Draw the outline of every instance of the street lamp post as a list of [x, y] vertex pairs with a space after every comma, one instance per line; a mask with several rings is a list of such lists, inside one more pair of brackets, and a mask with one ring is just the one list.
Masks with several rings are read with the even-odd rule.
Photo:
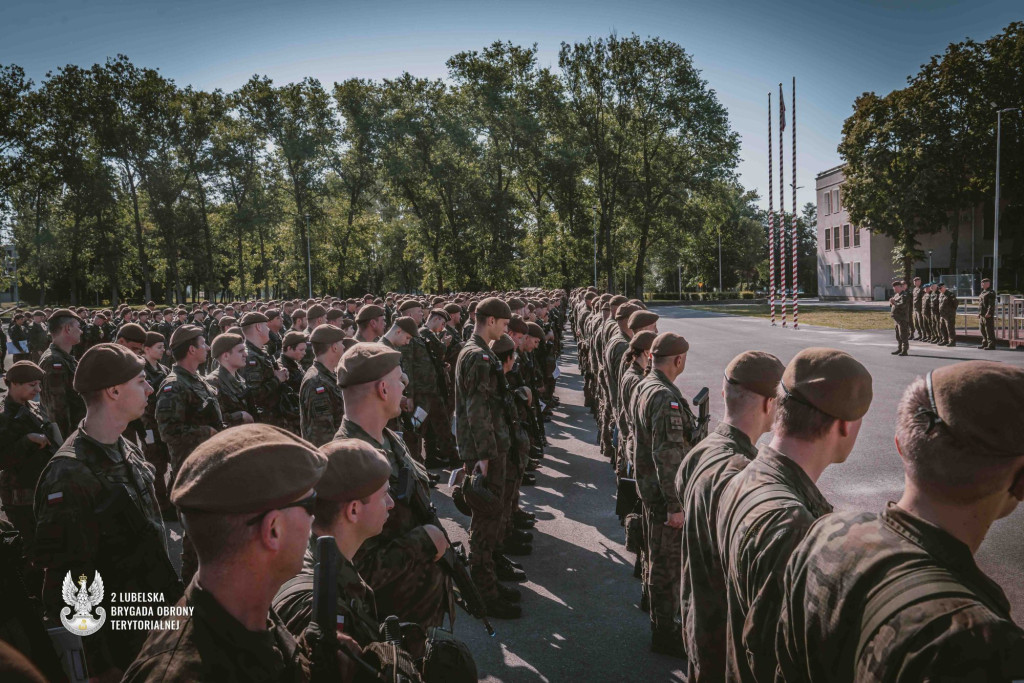
[[679, 301], [681, 301], [681, 264], [677, 264], [677, 279], [679, 295]]
[[999, 224], [1000, 202], [1000, 156], [1001, 134], [1001, 114], [1013, 111], [1019, 111], [1015, 108], [1004, 108], [997, 111], [997, 148], [995, 180], [994, 232], [993, 249], [993, 264], [992, 285], [993, 291], [998, 292], [999, 284]]
[[932, 260], [933, 250], [928, 250], [929, 264], [929, 282], [933, 282], [932, 265]]
[[306, 244], [307, 276], [308, 298], [312, 300], [311, 260], [310, 251], [309, 219], [310, 218], [309, 214], [305, 214], [306, 228]]
[[598, 213], [595, 207], [595, 213], [593, 237], [593, 275], [594, 287], [597, 288], [597, 241], [598, 219]]

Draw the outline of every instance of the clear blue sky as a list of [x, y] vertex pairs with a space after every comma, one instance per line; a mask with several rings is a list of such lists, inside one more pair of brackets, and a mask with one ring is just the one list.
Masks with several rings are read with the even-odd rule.
[[[157, 67], [180, 85], [233, 90], [256, 72], [282, 83], [313, 75], [326, 85], [354, 76], [370, 78], [393, 77], [406, 70], [418, 76], [443, 77], [448, 56], [501, 40], [538, 45], [541, 65], [556, 67], [559, 44], [614, 33], [656, 36], [679, 43], [687, 50], [728, 109], [732, 125], [742, 137], [740, 175], [745, 187], [757, 189], [766, 206], [766, 97], [771, 89], [775, 109], [779, 81], [785, 82], [787, 108], [791, 113], [790, 78], [797, 77], [799, 204], [812, 200], [815, 174], [840, 162], [835, 147], [855, 97], [866, 91], [887, 92], [900, 86], [933, 54], [941, 53], [948, 43], [970, 37], [982, 41], [1024, 15], [1021, 0], [789, 0], [773, 2], [746, 0], [696, 2], [692, 0], [506, 0], [419, 0], [288, 0], [1, 0], [0, 64], [18, 63], [38, 82], [48, 70], [69, 63], [92, 65], [118, 53], [127, 54], [136, 64]], [[785, 158], [787, 187], [791, 176], [790, 133], [787, 129]]]

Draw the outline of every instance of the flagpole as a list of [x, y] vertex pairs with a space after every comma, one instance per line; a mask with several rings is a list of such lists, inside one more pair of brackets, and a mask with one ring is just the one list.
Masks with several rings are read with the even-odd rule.
[[795, 75], [792, 81], [792, 97], [791, 101], [792, 109], [791, 127], [792, 143], [792, 204], [793, 208], [792, 225], [792, 254], [793, 328], [798, 329], [798, 302], [799, 298], [798, 287], [798, 235], [797, 212], [797, 180], [796, 157], [797, 152], [796, 137], [796, 113], [795, 90]]
[[787, 280], [786, 269], [787, 265], [786, 252], [786, 230], [784, 212], [785, 200], [784, 185], [784, 145], [783, 134], [785, 127], [785, 109], [782, 84], [780, 83], [780, 121], [779, 150], [780, 185], [780, 280], [782, 299], [781, 305], [782, 315], [782, 327], [787, 327]]
[[771, 106], [771, 94], [769, 91], [768, 96], [768, 150], [769, 196], [769, 286], [770, 311], [771, 325], [775, 327], [775, 285], [776, 281], [775, 268], [775, 248], [776, 238], [773, 203], [774, 192], [773, 175], [773, 156]]

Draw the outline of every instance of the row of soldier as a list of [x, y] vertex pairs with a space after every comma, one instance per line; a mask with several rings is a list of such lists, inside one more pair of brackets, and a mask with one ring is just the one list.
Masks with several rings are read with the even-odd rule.
[[[620, 420], [610, 456], [618, 462], [619, 479], [635, 487], [641, 519], [626, 509], [627, 540], [643, 558], [643, 589], [651, 615], [653, 650], [687, 659], [689, 681], [824, 681], [1017, 680], [1024, 676], [1024, 631], [1013, 622], [1003, 590], [979, 569], [973, 558], [994, 521], [1010, 515], [1024, 496], [1024, 454], [1019, 416], [1024, 408], [1024, 370], [984, 361], [959, 363], [934, 370], [906, 387], [896, 412], [895, 447], [905, 471], [904, 493], [880, 512], [835, 512], [816, 484], [824, 470], [849, 458], [873, 396], [872, 377], [862, 364], [845, 352], [824, 348], [806, 348], [786, 364], [764, 351], [744, 351], [724, 369], [722, 388], [726, 414], [706, 437], [675, 382], [685, 368], [688, 343], [674, 332], [633, 334], [628, 326], [620, 329], [629, 345], [619, 367], [619, 394], [603, 394], [596, 376], [588, 381], [588, 399], [601, 411], [603, 401]], [[581, 369], [587, 374], [612, 373], [592, 352], [621, 310], [623, 299], [580, 289], [572, 293], [569, 317], [580, 342]]]
[[[324, 506], [304, 496], [295, 504], [315, 514], [313, 529], [319, 534], [360, 516], [352, 502], [377, 507], [359, 545], [341, 548], [346, 581], [339, 570], [339, 606], [350, 610], [354, 591], [381, 617], [393, 614], [417, 626], [421, 635], [454, 618], [452, 581], [436, 564], [451, 546], [435, 515], [416, 509], [411, 499], [426, 500], [437, 476], [426, 467], [448, 463], [467, 478], [454, 489], [461, 509], [471, 515], [469, 573], [486, 617], [519, 617], [519, 591], [497, 580], [525, 580], [525, 571], [505, 553], [529, 554], [533, 516], [518, 507], [518, 488], [542, 455], [544, 420], [554, 404], [554, 369], [561, 338], [564, 294], [533, 291], [500, 299], [467, 295], [432, 301], [400, 296], [389, 308], [368, 302], [352, 312], [356, 337], [327, 322], [329, 300], [299, 310], [293, 303], [277, 357], [268, 352], [272, 321], [285, 315], [274, 303], [242, 305], [238, 321], [215, 311], [209, 318], [224, 329], [212, 333], [199, 309], [174, 328], [169, 337], [122, 317], [110, 343], [100, 341], [76, 357], [85, 324], [75, 311], [52, 310], [47, 321], [51, 342], [37, 364], [22, 360], [9, 368], [1, 431], [16, 447], [2, 464], [4, 511], [27, 543], [25, 570], [29, 592], [38, 585], [48, 618], [55, 624], [70, 577], [101, 572], [111, 591], [161, 594], [169, 604], [184, 594], [185, 604], [214, 606], [198, 586], [217, 585], [219, 570], [204, 576], [203, 565], [216, 566], [227, 552], [241, 549], [233, 534], [259, 543], [266, 521], [243, 526], [217, 516], [290, 510], [280, 488], [287, 476], [280, 449], [293, 449], [308, 479], [312, 451], [331, 460], [333, 449], [355, 458], [350, 440], [365, 442], [389, 464], [382, 496], [339, 494], [350, 482], [316, 487]], [[94, 673], [124, 672], [142, 646], [145, 632], [103, 631], [88, 638], [85, 652]], [[163, 521], [175, 517], [183, 523], [181, 579], [169, 559]], [[138, 680], [188, 680], [199, 676], [180, 660], [174, 675], [147, 670]], [[305, 612], [281, 605], [282, 613], [308, 615], [309, 596], [293, 582], [288, 601], [305, 600]], [[265, 471], [253, 472], [244, 442], [268, 459]], [[308, 335], [296, 327], [311, 314], [316, 325]], [[405, 648], [423, 657], [422, 637]], [[221, 653], [239, 667], [244, 653]], [[160, 362], [168, 348], [174, 362], [169, 369]], [[427, 458], [419, 452], [421, 429], [425, 434]], [[379, 506], [395, 506], [382, 523]], [[303, 374], [297, 390], [287, 388], [296, 374]], [[275, 681], [283, 671], [276, 664], [268, 672]], [[285, 619], [297, 635], [303, 622]], [[214, 478], [195, 489], [194, 478]], [[294, 646], [273, 650], [291, 657]], [[313, 362], [301, 372], [309, 348]], [[228, 663], [212, 659], [205, 670]], [[312, 487], [292, 482], [304, 494]]]

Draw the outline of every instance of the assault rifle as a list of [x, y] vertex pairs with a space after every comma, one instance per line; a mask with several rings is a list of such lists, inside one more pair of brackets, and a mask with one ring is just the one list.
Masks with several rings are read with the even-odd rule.
[[705, 386], [692, 400], [693, 404], [698, 410], [698, 415], [691, 436], [691, 444], [696, 444], [705, 438], [708, 434], [710, 418], [709, 395], [709, 389]]
[[394, 498], [407, 504], [415, 517], [422, 524], [432, 524], [440, 530], [448, 542], [449, 546], [437, 563], [443, 572], [451, 578], [458, 592], [454, 600], [470, 615], [481, 620], [488, 634], [493, 637], [496, 633], [487, 618], [484, 600], [468, 572], [468, 561], [466, 552], [461, 542], [452, 542], [439, 519], [435, 508], [429, 500], [424, 488], [418, 485], [410, 467], [406, 466], [400, 470]]

